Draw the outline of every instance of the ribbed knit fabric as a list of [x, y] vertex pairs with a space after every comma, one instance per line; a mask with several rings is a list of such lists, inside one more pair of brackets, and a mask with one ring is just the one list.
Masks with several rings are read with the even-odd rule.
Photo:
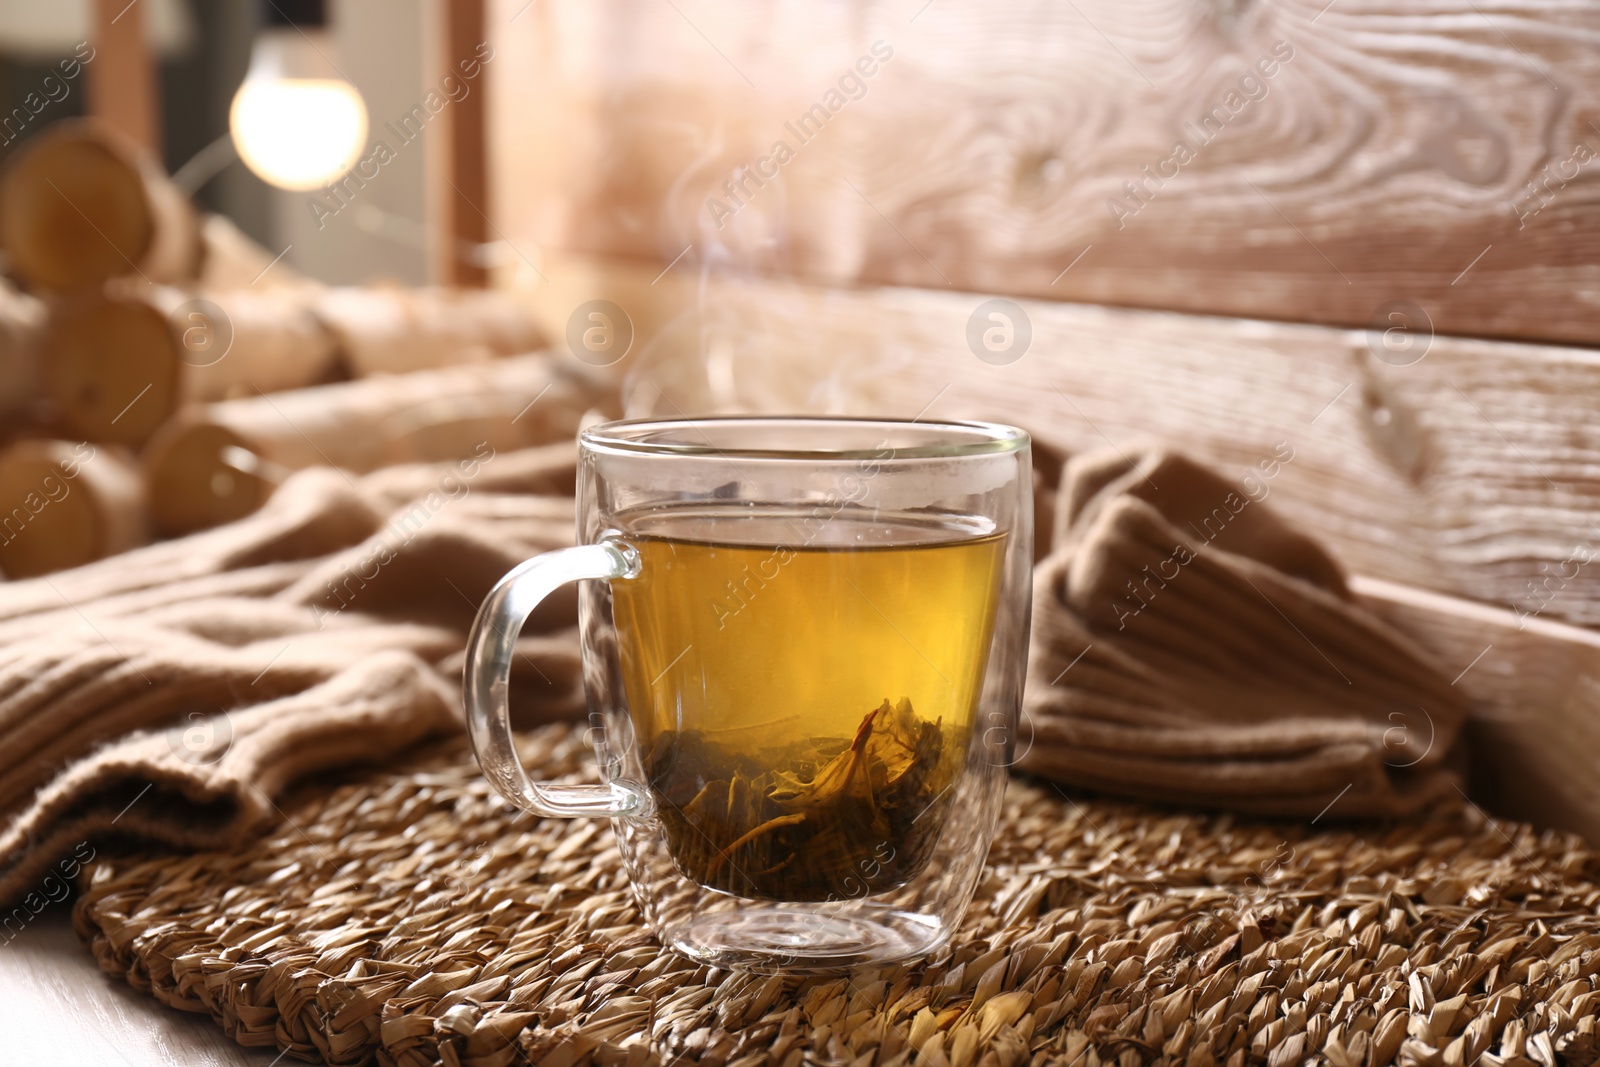
[[[42, 578], [0, 585], [0, 902], [24, 897], [54, 860], [84, 840], [126, 836], [184, 847], [228, 846], [277, 818], [273, 798], [293, 778], [353, 763], [379, 761], [434, 734], [459, 728], [461, 649], [476, 606], [500, 575], [533, 554], [572, 543], [575, 448], [565, 444], [457, 463], [396, 467], [357, 479], [327, 468], [300, 472], [283, 485], [262, 511], [238, 523]], [[583, 704], [574, 597], [552, 597], [527, 624], [514, 679], [518, 719], [531, 723], [580, 713]]]
[[1062, 477], [1052, 554], [1037, 566], [1022, 768], [1057, 780], [1141, 798], [1294, 817], [1401, 815], [1454, 792], [1454, 745], [1467, 709], [1464, 700], [1415, 645], [1352, 600], [1338, 566], [1314, 541], [1280, 521], [1262, 500], [1271, 485], [1259, 475], [1235, 484], [1184, 458], [1152, 447], [1129, 456], [1110, 450], [1069, 460]]

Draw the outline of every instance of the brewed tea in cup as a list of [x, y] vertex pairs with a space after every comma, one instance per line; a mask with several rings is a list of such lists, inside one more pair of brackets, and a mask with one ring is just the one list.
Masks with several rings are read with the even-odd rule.
[[[945, 944], [970, 900], [997, 822], [1020, 702], [1027, 640], [1032, 527], [1028, 436], [993, 424], [755, 417], [617, 422], [589, 429], [580, 438], [579, 547], [537, 556], [507, 575], [484, 602], [469, 642], [466, 700], [475, 749], [489, 781], [510, 801], [545, 816], [610, 816], [643, 917], [665, 943], [696, 960], [748, 970], [817, 972], [915, 958]], [[536, 784], [516, 759], [506, 708], [512, 642], [530, 610], [557, 586], [579, 579], [586, 681], [602, 785]]]

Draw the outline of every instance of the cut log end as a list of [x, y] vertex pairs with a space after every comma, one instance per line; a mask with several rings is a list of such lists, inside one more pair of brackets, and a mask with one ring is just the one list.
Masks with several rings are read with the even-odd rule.
[[260, 508], [276, 487], [277, 479], [271, 476], [273, 467], [254, 452], [246, 438], [225, 426], [181, 419], [168, 426], [152, 440], [144, 458], [149, 480], [152, 522], [164, 536], [178, 536], [240, 519]]
[[194, 279], [199, 269], [204, 249], [198, 215], [189, 199], [143, 151], [104, 125], [91, 120], [59, 123], [29, 141], [8, 167], [0, 184], [0, 231], [14, 274], [34, 287], [61, 292], [81, 289], [117, 275], [139, 275], [146, 281], [166, 283]]
[[10, 578], [28, 578], [86, 564], [144, 543], [147, 529], [143, 483], [136, 465], [127, 457], [110, 448], [84, 451], [86, 446], [59, 441], [22, 441], [0, 453], [0, 573]]
[[141, 300], [98, 298], [74, 301], [54, 315], [46, 336], [41, 363], [45, 390], [57, 408], [58, 421], [70, 434], [90, 440], [137, 446], [145, 442], [174, 411], [180, 399], [181, 364], [168, 320], [157, 310]]
[[75, 288], [118, 274], [131, 273], [152, 247], [155, 223], [146, 196], [141, 168], [102, 131], [77, 123], [72, 129], [35, 138], [19, 153], [0, 184], [0, 230], [15, 274], [36, 285], [57, 291]]

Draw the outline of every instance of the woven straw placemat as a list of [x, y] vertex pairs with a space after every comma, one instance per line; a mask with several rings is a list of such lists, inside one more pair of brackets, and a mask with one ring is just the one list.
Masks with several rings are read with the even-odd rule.
[[[661, 949], [641, 928], [606, 821], [538, 820], [511, 810], [488, 791], [463, 743], [450, 742], [411, 763], [304, 790], [284, 802], [282, 829], [242, 852], [102, 858], [74, 916], [103, 968], [179, 1009], [209, 1013], [239, 1042], [335, 1063], [490, 1065], [804, 1064], [1014, 1067], [1024, 1064], [1356, 1064], [1591, 1063], [1599, 1051], [1600, 861], [1574, 837], [1490, 821], [1466, 802], [1417, 824], [1309, 827], [1171, 811], [1062, 793], [1050, 785], [1014, 780], [980, 893], [948, 957], [916, 967], [863, 971], [837, 979], [748, 977], [693, 965]], [[576, 728], [553, 727], [527, 738], [524, 756], [547, 776], [581, 780], [586, 764]]]

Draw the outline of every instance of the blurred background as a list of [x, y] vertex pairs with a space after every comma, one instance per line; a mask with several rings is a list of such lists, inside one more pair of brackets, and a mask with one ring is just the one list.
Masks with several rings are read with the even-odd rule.
[[[418, 284], [429, 278], [425, 161], [420, 151], [395, 160], [365, 198], [369, 212], [335, 220], [319, 231], [307, 209], [305, 194], [275, 188], [226, 151], [195, 159], [229, 133], [229, 108], [249, 69], [257, 36], [293, 19], [318, 38], [317, 43], [360, 94], [370, 116], [400, 116], [421, 100], [429, 57], [426, 42], [438, 38], [437, 15], [421, 0], [333, 0], [329, 4], [228, 0], [200, 3], [193, 0], [124, 0], [110, 11], [117, 24], [137, 19], [152, 86], [149, 109], [153, 147], [169, 174], [194, 161], [200, 169], [190, 173], [197, 205], [230, 218], [250, 237], [275, 250], [294, 243], [284, 262], [315, 278], [340, 283], [391, 281]], [[40, 4], [9, 0], [0, 6], [0, 71], [6, 114], [14, 114], [64, 60], [95, 35], [95, 0]], [[93, 74], [67, 83], [69, 91], [37, 114], [17, 136], [8, 130], [0, 161], [49, 125], [90, 113]]]

